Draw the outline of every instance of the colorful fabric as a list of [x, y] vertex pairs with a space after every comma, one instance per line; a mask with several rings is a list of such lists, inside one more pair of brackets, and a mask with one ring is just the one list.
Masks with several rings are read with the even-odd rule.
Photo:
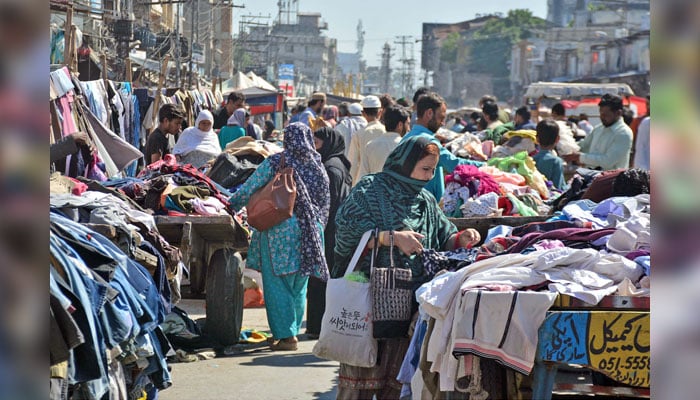
[[[440, 209], [435, 199], [428, 191], [423, 189], [427, 182], [410, 178], [410, 175], [424, 148], [433, 141], [428, 138], [422, 136], [404, 139], [389, 156], [381, 173], [367, 175], [361, 179], [341, 206], [336, 217], [337, 230], [336, 237], [334, 276], [341, 276], [363, 233], [376, 227], [382, 230], [411, 230], [425, 235], [422, 241], [424, 248], [442, 249], [451, 235], [455, 234], [457, 230]], [[414, 280], [424, 279], [425, 274], [419, 257], [409, 257], [400, 252], [395, 252], [394, 259], [398, 265], [412, 269]], [[379, 265], [389, 265], [389, 247], [379, 248], [378, 261]], [[369, 271], [369, 257], [365, 256], [359, 262], [360, 270]]]
[[[297, 191], [297, 197], [294, 208], [294, 212], [297, 216], [305, 242], [302, 247], [301, 274], [305, 276], [313, 275], [325, 281], [329, 278], [323, 246], [322, 234], [317, 228], [317, 221], [325, 228], [330, 207], [329, 180], [320, 156], [315, 150], [312, 131], [306, 126], [300, 123], [294, 123], [285, 128], [285, 135], [284, 139], [285, 147], [284, 153], [285, 159], [285, 165], [293, 168]], [[270, 163], [275, 171], [279, 170], [281, 155], [277, 154], [269, 157]]]
[[455, 168], [453, 173], [446, 176], [445, 181], [447, 183], [454, 181], [466, 186], [469, 181], [478, 180], [479, 183], [476, 195], [479, 196], [492, 192], [497, 193], [501, 192], [498, 184], [491, 175], [482, 171], [478, 168], [472, 165], [459, 165]]

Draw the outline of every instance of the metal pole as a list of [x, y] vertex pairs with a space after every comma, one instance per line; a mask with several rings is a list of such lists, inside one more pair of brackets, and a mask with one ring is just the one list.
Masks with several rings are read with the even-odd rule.
[[195, 17], [197, 20], [197, 31], [199, 27], [198, 19], [199, 5], [199, 0], [193, 0], [191, 6], [191, 26], [190, 49], [190, 60], [189, 67], [188, 88], [192, 87], [192, 83], [194, 72], [194, 59], [193, 55], [195, 38], [196, 38], [195, 29]]
[[176, 66], [176, 86], [179, 88], [181, 85], [181, 72], [180, 67], [181, 69], [180, 60], [181, 47], [180, 40], [180, 3], [177, 3], [176, 12], [176, 27], [175, 25], [176, 33], [175, 58]]

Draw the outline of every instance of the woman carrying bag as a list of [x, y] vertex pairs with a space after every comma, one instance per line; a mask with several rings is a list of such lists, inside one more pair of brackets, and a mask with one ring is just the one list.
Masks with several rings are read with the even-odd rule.
[[[350, 191], [352, 180], [349, 173], [350, 163], [344, 154], [345, 148], [345, 142], [341, 134], [329, 127], [322, 127], [314, 132], [314, 140], [316, 148], [320, 155], [329, 179], [330, 207], [328, 221], [324, 232], [326, 261], [331, 268], [334, 264], [335, 229], [336, 231], [335, 217], [339, 207], [348, 195]], [[307, 310], [306, 333], [310, 338], [319, 338], [322, 317], [325, 309], [326, 282], [311, 277], [308, 284], [307, 301]]]
[[284, 132], [285, 149], [283, 153], [272, 155], [266, 159], [230, 199], [232, 209], [239, 209], [248, 203], [251, 196], [273, 179], [278, 171], [283, 157], [284, 166], [293, 168], [296, 187], [296, 197], [293, 216], [264, 231], [253, 230], [246, 266], [262, 272], [264, 297], [268, 321], [274, 338], [270, 344], [271, 350], [296, 350], [298, 341], [296, 337], [302, 324], [306, 299], [307, 283], [310, 276], [326, 281], [329, 277], [323, 246], [323, 230], [327, 221], [330, 202], [329, 198], [328, 177], [321, 161], [321, 156], [315, 151], [312, 132], [305, 124], [295, 123], [288, 126]]
[[[367, 247], [378, 245], [374, 264], [385, 267], [394, 265], [399, 268], [410, 270], [414, 290], [427, 279], [419, 254], [426, 248], [440, 250], [454, 249], [458, 239], [457, 230], [440, 209], [435, 197], [423, 188], [433, 176], [439, 157], [439, 148], [425, 137], [413, 137], [404, 141], [388, 156], [382, 172], [364, 176], [353, 189], [338, 211], [336, 218], [336, 241], [333, 277], [341, 276], [362, 236], [366, 231], [378, 229], [378, 240], [370, 243]], [[407, 331], [405, 336], [378, 340], [379, 359], [375, 367], [365, 368], [340, 363], [338, 400], [371, 399], [374, 394], [379, 399], [396, 399], [400, 397], [401, 385], [396, 378], [410, 342]], [[476, 230], [468, 229], [461, 234], [458, 242], [466, 246], [476, 244], [480, 239]], [[370, 276], [370, 263], [373, 251], [367, 251], [358, 264], [357, 269]], [[389, 248], [391, 241], [395, 246], [393, 252]], [[394, 253], [392, 265], [389, 254]]]

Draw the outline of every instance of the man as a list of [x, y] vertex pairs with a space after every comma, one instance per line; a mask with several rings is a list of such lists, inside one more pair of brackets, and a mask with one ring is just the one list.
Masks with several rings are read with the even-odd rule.
[[359, 179], [365, 175], [381, 172], [387, 157], [398, 145], [401, 139], [410, 129], [410, 114], [408, 110], [401, 106], [397, 105], [389, 105], [383, 115], [385, 123], [386, 132], [380, 136], [374, 139], [369, 141], [365, 147], [365, 153], [360, 164]]
[[581, 129], [587, 134], [585, 135], [590, 134], [593, 129], [593, 125], [589, 122], [587, 113], [580, 113], [579, 116], [579, 121], [578, 125], [579, 129]]
[[[483, 105], [488, 102], [493, 102], [491, 103], [497, 104], [497, 97], [488, 94], [481, 97], [478, 104], [479, 108], [483, 109]], [[506, 123], [510, 122], [510, 117], [508, 113], [503, 109], [499, 109], [498, 114], [498, 120], [505, 124]]]
[[[345, 156], [348, 157], [351, 144], [352, 138], [357, 131], [364, 129], [367, 125], [367, 120], [362, 116], [363, 108], [359, 103], [351, 103], [353, 104], [346, 105], [348, 116], [343, 118], [341, 114], [340, 122], [336, 125], [335, 129], [343, 136], [345, 144]], [[341, 113], [343, 103], [339, 108], [339, 113]]]
[[434, 136], [437, 131], [445, 122], [447, 111], [445, 100], [436, 93], [430, 93], [420, 97], [416, 105], [417, 115], [416, 123], [408, 133], [403, 137], [401, 141], [411, 137], [423, 135], [437, 145], [440, 151], [440, 157], [438, 165], [432, 178], [424, 188], [433, 194], [439, 203], [445, 190], [444, 181], [444, 173], [451, 173], [457, 165], [466, 164], [480, 166], [484, 163], [459, 158], [454, 155], [448, 150], [441, 145], [439, 141]]
[[514, 122], [515, 122], [514, 126], [515, 130], [535, 130], [536, 126], [531, 120], [531, 114], [526, 106], [522, 106], [516, 110], [514, 118]]
[[514, 130], [514, 121], [510, 121], [504, 124], [499, 118], [499, 107], [494, 101], [485, 101], [482, 106], [482, 114], [487, 126], [483, 132], [483, 136], [484, 140], [492, 140], [496, 146], [505, 141], [504, 135], [509, 131]]
[[320, 114], [326, 102], [326, 97], [325, 93], [319, 92], [314, 92], [310, 100], [306, 109], [301, 113], [299, 118], [299, 122], [303, 123], [308, 126], [313, 130], [312, 121], [316, 120]]
[[184, 109], [178, 105], [174, 104], [164, 104], [160, 109], [158, 113], [159, 123], [158, 127], [151, 132], [148, 137], [145, 149], [145, 155], [146, 165], [161, 160], [167, 154], [172, 153], [172, 145], [167, 135], [176, 135], [180, 133], [182, 122], [186, 115]]
[[367, 121], [367, 125], [362, 129], [357, 131], [351, 138], [350, 149], [348, 153], [348, 158], [351, 164], [350, 173], [353, 181], [351, 185], [355, 186], [360, 177], [359, 173], [362, 159], [365, 155], [365, 148], [368, 142], [380, 136], [386, 132], [384, 125], [380, 121], [381, 114], [380, 110], [381, 106], [381, 102], [377, 96], [369, 95], [364, 98], [361, 102], [363, 109], [363, 116]]
[[599, 103], [599, 112], [601, 124], [595, 127], [592, 132], [580, 142], [581, 153], [577, 152], [562, 156], [564, 160], [596, 169], [609, 170], [628, 167], [632, 143], [632, 131], [624, 122], [622, 118], [623, 107], [622, 98], [616, 95], [605, 94]]
[[420, 97], [428, 93], [429, 93], [429, 89], [426, 87], [420, 87], [415, 91], [412, 99], [413, 105], [412, 104], [411, 125], [415, 125], [417, 118], [417, 102]]
[[567, 120], [565, 108], [562, 103], [556, 103], [552, 108], [551, 115], [552, 119], [556, 121], [560, 128], [560, 137], [564, 137], [569, 136], [575, 140], [587, 136], [586, 132], [582, 129], [578, 128], [576, 124], [572, 123]]
[[228, 95], [226, 104], [216, 111], [214, 115], [214, 120], [213, 129], [217, 131], [226, 125], [229, 118], [233, 113], [237, 109], [245, 107], [245, 95], [240, 92], [233, 92]]

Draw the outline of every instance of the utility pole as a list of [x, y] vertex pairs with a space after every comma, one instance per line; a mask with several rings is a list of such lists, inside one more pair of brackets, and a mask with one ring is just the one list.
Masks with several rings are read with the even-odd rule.
[[181, 74], [180, 55], [181, 51], [180, 32], [180, 3], [177, 3], [176, 10], [176, 23], [175, 27], [176, 33], [175, 32], [176, 38], [175, 51], [176, 73], [176, 87], [180, 88], [181, 84]]
[[[193, 0], [193, 4], [191, 6], [191, 26], [190, 49], [190, 56], [189, 71], [188, 88], [192, 87], [194, 75], [194, 44], [197, 39], [198, 41], [199, 19], [199, 0]], [[196, 29], [195, 26], [195, 19], [196, 21]]]
[[387, 93], [390, 91], [391, 81], [391, 69], [390, 64], [391, 52], [391, 48], [388, 42], [383, 46], [383, 49], [381, 58], [380, 77], [380, 91]]
[[[401, 45], [402, 50], [401, 51], [402, 56], [399, 61], [402, 63], [401, 74], [401, 93], [403, 97], [409, 96], [412, 90], [413, 70], [415, 61], [413, 58], [413, 44], [414, 42], [411, 36], [405, 35], [401, 36], [397, 36], [398, 41], [393, 42], [396, 44]], [[410, 45], [411, 58], [409, 60], [407, 53], [407, 45]]]

